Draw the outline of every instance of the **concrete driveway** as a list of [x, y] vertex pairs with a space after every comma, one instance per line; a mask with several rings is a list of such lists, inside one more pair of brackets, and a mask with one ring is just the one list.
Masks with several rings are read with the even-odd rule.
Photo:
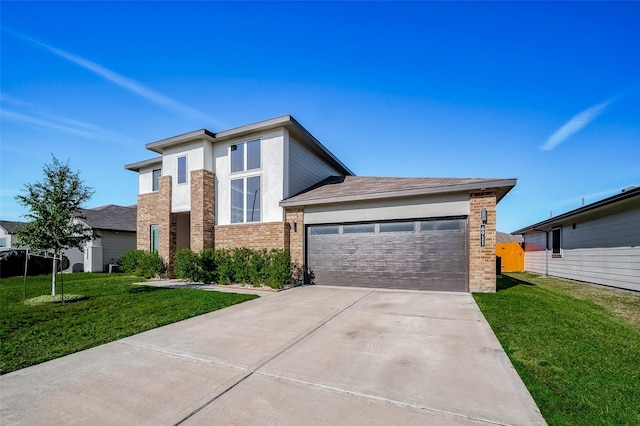
[[292, 289], [150, 331], [9, 374], [0, 377], [0, 419], [3, 425], [18, 424], [289, 425], [360, 425], [491, 424], [520, 425], [545, 424], [540, 413], [476, 305], [470, 294], [381, 290], [311, 286]]

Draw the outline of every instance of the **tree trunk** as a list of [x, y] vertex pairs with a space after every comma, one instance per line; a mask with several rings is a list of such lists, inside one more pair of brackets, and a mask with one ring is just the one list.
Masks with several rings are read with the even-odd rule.
[[51, 295], [54, 296], [56, 295], [56, 286], [57, 266], [57, 252], [54, 252], [53, 262], [52, 281]]

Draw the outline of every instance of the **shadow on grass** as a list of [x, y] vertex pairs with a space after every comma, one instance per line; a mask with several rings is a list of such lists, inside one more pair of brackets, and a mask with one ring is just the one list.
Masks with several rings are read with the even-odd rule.
[[138, 285], [140, 286], [135, 286], [129, 289], [128, 293], [134, 294], [143, 293], [149, 293], [153, 292], [167, 290], [171, 290], [168, 288], [150, 286]]
[[500, 291], [507, 290], [511, 288], [519, 285], [534, 286], [534, 284], [519, 280], [503, 275], [502, 277], [497, 279], [496, 291]]

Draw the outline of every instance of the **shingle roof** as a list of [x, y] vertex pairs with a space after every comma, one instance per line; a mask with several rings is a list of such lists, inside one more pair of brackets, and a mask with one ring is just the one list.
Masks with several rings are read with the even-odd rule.
[[12, 221], [0, 220], [0, 226], [5, 229], [5, 231], [9, 234], [15, 234], [15, 231], [17, 227], [25, 223], [26, 222]]
[[390, 198], [453, 192], [489, 189], [496, 189], [498, 193], [498, 202], [516, 183], [516, 179], [476, 178], [409, 178], [387, 177], [337, 176], [332, 176], [292, 197], [281, 201], [280, 206], [286, 206], [307, 205]]
[[496, 232], [496, 243], [498, 244], [505, 243], [509, 243], [513, 242], [520, 243], [524, 242], [524, 238], [520, 235], [514, 235], [506, 233], [501, 232], [497, 231], [499, 232]]
[[131, 206], [105, 205], [105, 206], [89, 209], [83, 209], [83, 215], [87, 218], [82, 220], [94, 229], [122, 231], [136, 232], [136, 222], [137, 206]]

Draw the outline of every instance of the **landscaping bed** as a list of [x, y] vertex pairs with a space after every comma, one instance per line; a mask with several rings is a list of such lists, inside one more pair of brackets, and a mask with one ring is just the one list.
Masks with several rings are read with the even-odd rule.
[[474, 298], [539, 407], [547, 422], [553, 425], [640, 424], [640, 327], [638, 323], [640, 295], [628, 292], [553, 278], [544, 278], [531, 274], [518, 273], [498, 280], [498, 291], [493, 294], [474, 294]]
[[[6, 373], [158, 327], [256, 298], [256, 295], [204, 291], [197, 289], [178, 289], [133, 285], [141, 280], [137, 277], [112, 274], [76, 273], [63, 275], [64, 287], [66, 293], [81, 295], [85, 298], [71, 303], [23, 303], [23, 277], [0, 279], [0, 374]], [[51, 275], [27, 277], [27, 299], [50, 293]]]

